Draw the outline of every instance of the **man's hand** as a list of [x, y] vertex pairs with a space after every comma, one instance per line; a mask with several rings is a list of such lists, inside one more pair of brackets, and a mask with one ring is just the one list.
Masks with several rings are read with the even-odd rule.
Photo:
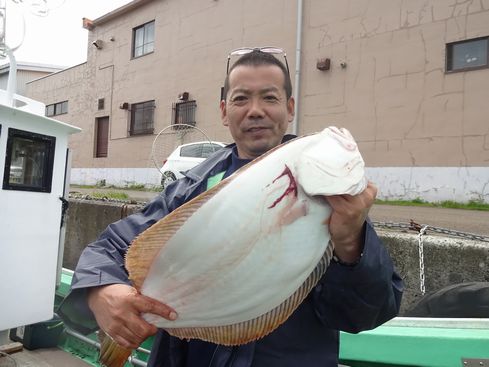
[[148, 323], [141, 317], [141, 313], [150, 313], [158, 315], [169, 320], [174, 320], [177, 316], [176, 312], [168, 306], [151, 298], [139, 294], [136, 289], [128, 285], [122, 284], [113, 284], [89, 289], [88, 304], [91, 310], [94, 314], [97, 322], [101, 329], [117, 343], [122, 346], [129, 349], [135, 349], [148, 337], [158, 332], [156, 327]]
[[374, 202], [377, 193], [377, 189], [370, 181], [365, 190], [361, 193], [355, 196], [347, 195], [338, 195], [325, 197], [332, 208], [332, 213], [329, 219], [329, 229], [331, 236], [331, 240], [334, 244], [336, 256], [341, 260], [348, 263], [357, 261], [361, 255], [363, 248], [363, 233], [364, 223], [367, 217], [369, 211]]

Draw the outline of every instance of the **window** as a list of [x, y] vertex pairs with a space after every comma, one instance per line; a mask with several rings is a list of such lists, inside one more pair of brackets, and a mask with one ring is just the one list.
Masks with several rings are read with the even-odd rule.
[[213, 144], [205, 143], [203, 146], [202, 152], [202, 156], [203, 158], [207, 158], [212, 154], [218, 150], [222, 148], [223, 147], [217, 144]]
[[446, 46], [446, 72], [459, 71], [465, 71], [474, 69], [487, 68], [488, 66], [488, 43], [489, 37], [483, 37], [485, 38], [480, 38], [451, 43]]
[[133, 29], [133, 53], [132, 57], [136, 58], [147, 54], [153, 52], [154, 48], [154, 26], [155, 22], [152, 21]]
[[155, 100], [134, 104], [131, 105], [131, 116], [130, 131], [130, 135], [152, 134], [154, 130], [154, 118]]
[[196, 100], [186, 101], [178, 102], [173, 104], [173, 119], [172, 117], [173, 124], [186, 124], [190, 125], [195, 126], [196, 122], [195, 120]]
[[9, 128], [8, 133], [7, 148], [3, 184], [3, 189], [10, 190], [16, 190], [46, 192], [51, 192], [52, 179], [56, 138], [51, 136], [43, 135], [26, 131]]
[[100, 98], [99, 100], [98, 98], [98, 110], [104, 110], [105, 104], [105, 100], [104, 98]]
[[46, 106], [46, 116], [51, 117], [49, 116], [54, 116], [68, 113], [68, 101], [64, 101], [59, 103], [51, 104]]
[[207, 158], [213, 153], [223, 147], [217, 144], [207, 143], [198, 143], [196, 144], [186, 145], [181, 147], [180, 155], [181, 157], [198, 158]]
[[181, 149], [180, 156], [183, 157], [200, 158], [202, 155], [202, 144], [194, 144], [190, 145], [184, 146]]
[[96, 124], [95, 129], [96, 127], [95, 156], [96, 158], [103, 157], [108, 157], [108, 147], [109, 125], [109, 117], [96, 118]]

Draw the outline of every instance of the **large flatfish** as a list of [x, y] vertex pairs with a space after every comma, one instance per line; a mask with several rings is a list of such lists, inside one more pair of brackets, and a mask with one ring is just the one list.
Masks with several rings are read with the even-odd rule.
[[[277, 147], [256, 159], [216, 186], [180, 207], [139, 235], [130, 246], [126, 258], [126, 267], [135, 288], [143, 294], [167, 304], [177, 311], [178, 319], [171, 321], [152, 314], [142, 315], [147, 321], [180, 338], [196, 338], [224, 345], [241, 345], [260, 338], [270, 333], [286, 320], [300, 304], [325, 272], [332, 257], [333, 247], [326, 222], [332, 210], [322, 196], [342, 194], [356, 195], [365, 189], [367, 181], [364, 175], [364, 162], [353, 138], [347, 130], [330, 127], [318, 133], [298, 138]], [[108, 366], [116, 366], [116, 348], [106, 342], [103, 346], [100, 360]]]

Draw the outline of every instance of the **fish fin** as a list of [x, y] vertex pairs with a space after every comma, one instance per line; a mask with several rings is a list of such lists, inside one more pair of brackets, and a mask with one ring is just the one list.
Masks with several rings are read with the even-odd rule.
[[100, 349], [99, 361], [102, 366], [109, 367], [123, 367], [125, 363], [131, 354], [132, 350], [123, 347], [119, 345], [105, 333], [101, 330], [99, 331]]
[[166, 216], [144, 231], [134, 239], [126, 254], [125, 264], [134, 287], [139, 291], [147, 275], [152, 263], [161, 249], [165, 246], [167, 242], [192, 214], [231, 181], [227, 179], [222, 181], [217, 185], [184, 204]]
[[301, 286], [287, 299], [283, 303], [266, 313], [254, 319], [239, 323], [212, 327], [170, 328], [164, 328], [168, 333], [181, 339], [199, 339], [217, 344], [232, 346], [245, 344], [262, 338], [270, 333], [286, 321], [302, 302], [316, 285], [324, 274], [333, 256], [333, 244], [329, 242], [324, 254], [317, 266]]

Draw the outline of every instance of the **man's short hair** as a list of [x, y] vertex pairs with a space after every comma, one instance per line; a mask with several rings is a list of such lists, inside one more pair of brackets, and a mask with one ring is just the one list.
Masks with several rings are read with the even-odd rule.
[[287, 101], [292, 95], [292, 86], [290, 76], [286, 68], [283, 63], [276, 58], [271, 54], [263, 52], [259, 50], [253, 50], [252, 52], [245, 54], [238, 59], [231, 67], [225, 79], [224, 87], [223, 92], [223, 99], [226, 100], [229, 89], [229, 76], [234, 69], [239, 66], [252, 66], [256, 67], [266, 65], [275, 65], [279, 67], [282, 71], [284, 78], [284, 88], [286, 93]]

